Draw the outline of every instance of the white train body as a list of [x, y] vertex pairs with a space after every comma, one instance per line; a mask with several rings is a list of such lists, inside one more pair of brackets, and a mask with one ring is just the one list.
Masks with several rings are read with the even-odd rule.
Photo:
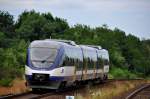
[[27, 63], [25, 67], [25, 73], [27, 84], [29, 87], [34, 88], [40, 88], [57, 89], [61, 87], [62, 86], [66, 86], [72, 84], [76, 82], [81, 82], [95, 80], [105, 80], [107, 79], [107, 75], [109, 71], [109, 55], [107, 50], [88, 46], [84, 45], [78, 45], [70, 44], [63, 42], [55, 40], [36, 40], [31, 43], [28, 49], [27, 56]]

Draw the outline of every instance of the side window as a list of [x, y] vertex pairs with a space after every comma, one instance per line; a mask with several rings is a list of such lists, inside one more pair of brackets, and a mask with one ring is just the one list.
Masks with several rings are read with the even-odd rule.
[[72, 65], [71, 64], [71, 60], [69, 56], [68, 58], [68, 66]]
[[91, 68], [94, 69], [94, 62], [95, 61], [91, 60]]
[[97, 57], [97, 67], [99, 70], [100, 66], [99, 61], [99, 57]]
[[78, 63], [78, 60], [77, 58], [75, 63], [76, 63], [75, 67], [76, 65], [77, 71], [79, 67]]
[[65, 64], [66, 62], [66, 66], [69, 66], [69, 57], [66, 57]]
[[77, 66], [77, 60], [78, 59], [74, 58], [74, 66]]
[[103, 68], [104, 62], [103, 64], [103, 59], [99, 57], [98, 58], [98, 69]]
[[89, 66], [91, 70], [92, 68], [92, 59], [90, 59], [90, 66]]
[[84, 66], [83, 64], [84, 68], [88, 68], [88, 58], [85, 57], [84, 60]]
[[104, 65], [109, 65], [109, 62], [106, 58], [104, 61]]
[[77, 69], [78, 70], [82, 70], [83, 66], [83, 61], [79, 59], [76, 59], [75, 64], [75, 65]]
[[88, 63], [87, 61], [88, 65], [88, 69], [93, 69], [93, 60], [89, 58], [88, 59]]
[[76, 66], [77, 62], [76, 64], [76, 58], [73, 58], [74, 62], [73, 66]]
[[65, 66], [66, 64], [66, 56], [63, 61], [63, 63], [61, 67]]
[[66, 61], [67, 57], [65, 57], [63, 61], [62, 67], [65, 66], [66, 66]]
[[71, 58], [71, 62], [70, 66], [73, 66], [74, 64], [74, 60], [75, 59]]
[[87, 69], [90, 69], [90, 60], [91, 59], [87, 58]]
[[79, 60], [79, 65], [81, 71], [83, 67], [83, 60]]
[[63, 61], [62, 67], [65, 66], [69, 66], [70, 65], [69, 61], [69, 57], [67, 56], [66, 56]]

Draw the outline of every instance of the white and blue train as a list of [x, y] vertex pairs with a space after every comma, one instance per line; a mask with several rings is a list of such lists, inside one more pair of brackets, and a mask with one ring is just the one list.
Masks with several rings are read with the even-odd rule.
[[74, 84], [77, 84], [90, 81], [99, 81], [106, 80], [109, 70], [109, 55], [107, 50], [103, 49], [99, 46], [85, 45], [76, 45], [74, 41], [62, 40], [49, 39], [45, 40], [38, 40], [31, 42], [30, 46], [28, 47], [26, 64], [25, 69], [25, 73], [27, 84], [27, 85], [33, 89], [41, 88], [52, 89], [57, 89]]

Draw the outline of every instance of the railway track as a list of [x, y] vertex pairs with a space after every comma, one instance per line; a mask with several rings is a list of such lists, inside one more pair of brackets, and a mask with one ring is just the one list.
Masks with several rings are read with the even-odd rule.
[[52, 95], [55, 95], [57, 93], [55, 91], [51, 92], [50, 91], [48, 92], [49, 91], [45, 92], [40, 91], [37, 93], [35, 93], [31, 91], [29, 92], [15, 95], [9, 95], [0, 97], [0, 99], [40, 99], [40, 98]]
[[[72, 95], [74, 96], [79, 90], [82, 91], [80, 90], [85, 90], [85, 85], [81, 85], [79, 86], [73, 87], [69, 87], [62, 90], [56, 91], [52, 90], [44, 91], [39, 91], [39, 93], [35, 93], [31, 91], [29, 92], [16, 95], [13, 95], [1, 96], [0, 99], [41, 99], [46, 97], [53, 97], [49, 99], [64, 99], [66, 98], [64, 97], [68, 95]], [[125, 81], [130, 79], [110, 79], [100, 84], [96, 84], [95, 86], [99, 85], [103, 86], [108, 84], [109, 83], [116, 81]], [[134, 80], [143, 80], [141, 79], [131, 79]], [[48, 99], [50, 98], [46, 98]], [[129, 97], [128, 99], [130, 99]]]
[[134, 91], [128, 95], [125, 99], [150, 99], [150, 84], [144, 84], [144, 85]]
[[[67, 87], [67, 88], [60, 90], [55, 91], [57, 90], [48, 90], [44, 91], [42, 90], [35, 93], [36, 92], [32, 92], [32, 91], [20, 94], [12, 95], [0, 96], [0, 99], [43, 99], [43, 98], [52, 96], [53, 97], [49, 99], [65, 99], [65, 97], [66, 95], [71, 93], [72, 94], [73, 94], [75, 89], [76, 91], [79, 87]], [[84, 87], [83, 86], [81, 87], [80, 88]], [[52, 98], [55, 97], [57, 98]]]

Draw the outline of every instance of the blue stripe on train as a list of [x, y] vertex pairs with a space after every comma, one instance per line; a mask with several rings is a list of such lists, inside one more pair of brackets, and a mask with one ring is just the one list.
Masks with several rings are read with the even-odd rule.
[[[49, 79], [51, 81], [60, 81], [64, 80], [64, 77], [56, 76], [50, 76]], [[26, 79], [26, 80], [31, 81], [32, 79], [32, 75], [25, 75]]]

